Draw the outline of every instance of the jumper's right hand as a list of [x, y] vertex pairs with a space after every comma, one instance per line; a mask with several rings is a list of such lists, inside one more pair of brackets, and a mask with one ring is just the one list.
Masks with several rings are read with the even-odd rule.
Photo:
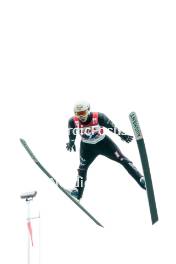
[[72, 142], [68, 142], [67, 144], [66, 142], [66, 149], [71, 152], [72, 150], [76, 151], [76, 147], [73, 141], [73, 144]]

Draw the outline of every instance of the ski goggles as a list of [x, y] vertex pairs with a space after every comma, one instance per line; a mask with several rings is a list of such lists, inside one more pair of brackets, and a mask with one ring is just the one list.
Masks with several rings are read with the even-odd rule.
[[88, 114], [88, 110], [84, 110], [86, 111], [75, 112], [75, 115], [79, 117], [80, 116], [86, 116]]

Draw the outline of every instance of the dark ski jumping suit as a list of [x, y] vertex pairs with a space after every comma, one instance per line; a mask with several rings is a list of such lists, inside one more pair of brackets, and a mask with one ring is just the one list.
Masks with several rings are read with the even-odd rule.
[[145, 186], [140, 182], [141, 177], [143, 177], [137, 169], [129, 159], [123, 155], [119, 148], [108, 136], [104, 134], [104, 127], [115, 133], [120, 135], [120, 131], [115, 126], [111, 120], [105, 115], [101, 113], [90, 112], [87, 121], [83, 123], [76, 117], [72, 117], [69, 121], [68, 128], [69, 126], [69, 143], [71, 147], [75, 146], [74, 143], [76, 138], [76, 134], [78, 129], [82, 139], [80, 145], [80, 164], [78, 170], [78, 178], [76, 183], [76, 187], [78, 190], [79, 195], [78, 196], [78, 200], [82, 197], [85, 185], [85, 182], [87, 178], [87, 171], [89, 167], [98, 155], [102, 155], [121, 164], [136, 181], [144, 190]]

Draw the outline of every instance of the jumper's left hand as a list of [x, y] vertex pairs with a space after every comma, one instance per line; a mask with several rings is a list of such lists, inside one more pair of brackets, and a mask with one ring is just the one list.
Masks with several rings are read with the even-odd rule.
[[122, 140], [128, 143], [129, 143], [133, 140], [133, 136], [128, 135], [123, 132], [119, 132], [121, 133], [119, 135]]

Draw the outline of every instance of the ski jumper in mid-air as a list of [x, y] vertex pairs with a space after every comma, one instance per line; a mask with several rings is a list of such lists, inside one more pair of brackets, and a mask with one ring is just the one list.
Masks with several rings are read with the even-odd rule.
[[65, 145], [68, 151], [76, 150], [75, 141], [77, 132], [78, 130], [81, 136], [80, 151], [80, 164], [78, 170], [78, 175], [75, 188], [69, 192], [73, 197], [79, 200], [82, 198], [83, 193], [87, 176], [87, 172], [89, 167], [98, 155], [102, 155], [121, 164], [136, 181], [143, 189], [146, 189], [145, 180], [143, 176], [126, 156], [124, 156], [118, 146], [113, 142], [109, 136], [105, 135], [104, 131], [104, 127], [108, 129], [119, 136], [122, 140], [128, 143], [132, 141], [133, 137], [124, 133], [117, 128], [113, 123], [105, 114], [97, 112], [90, 112], [90, 104], [86, 102], [79, 102], [75, 104], [74, 109], [75, 116], [69, 119], [68, 127], [69, 129], [69, 142]]

